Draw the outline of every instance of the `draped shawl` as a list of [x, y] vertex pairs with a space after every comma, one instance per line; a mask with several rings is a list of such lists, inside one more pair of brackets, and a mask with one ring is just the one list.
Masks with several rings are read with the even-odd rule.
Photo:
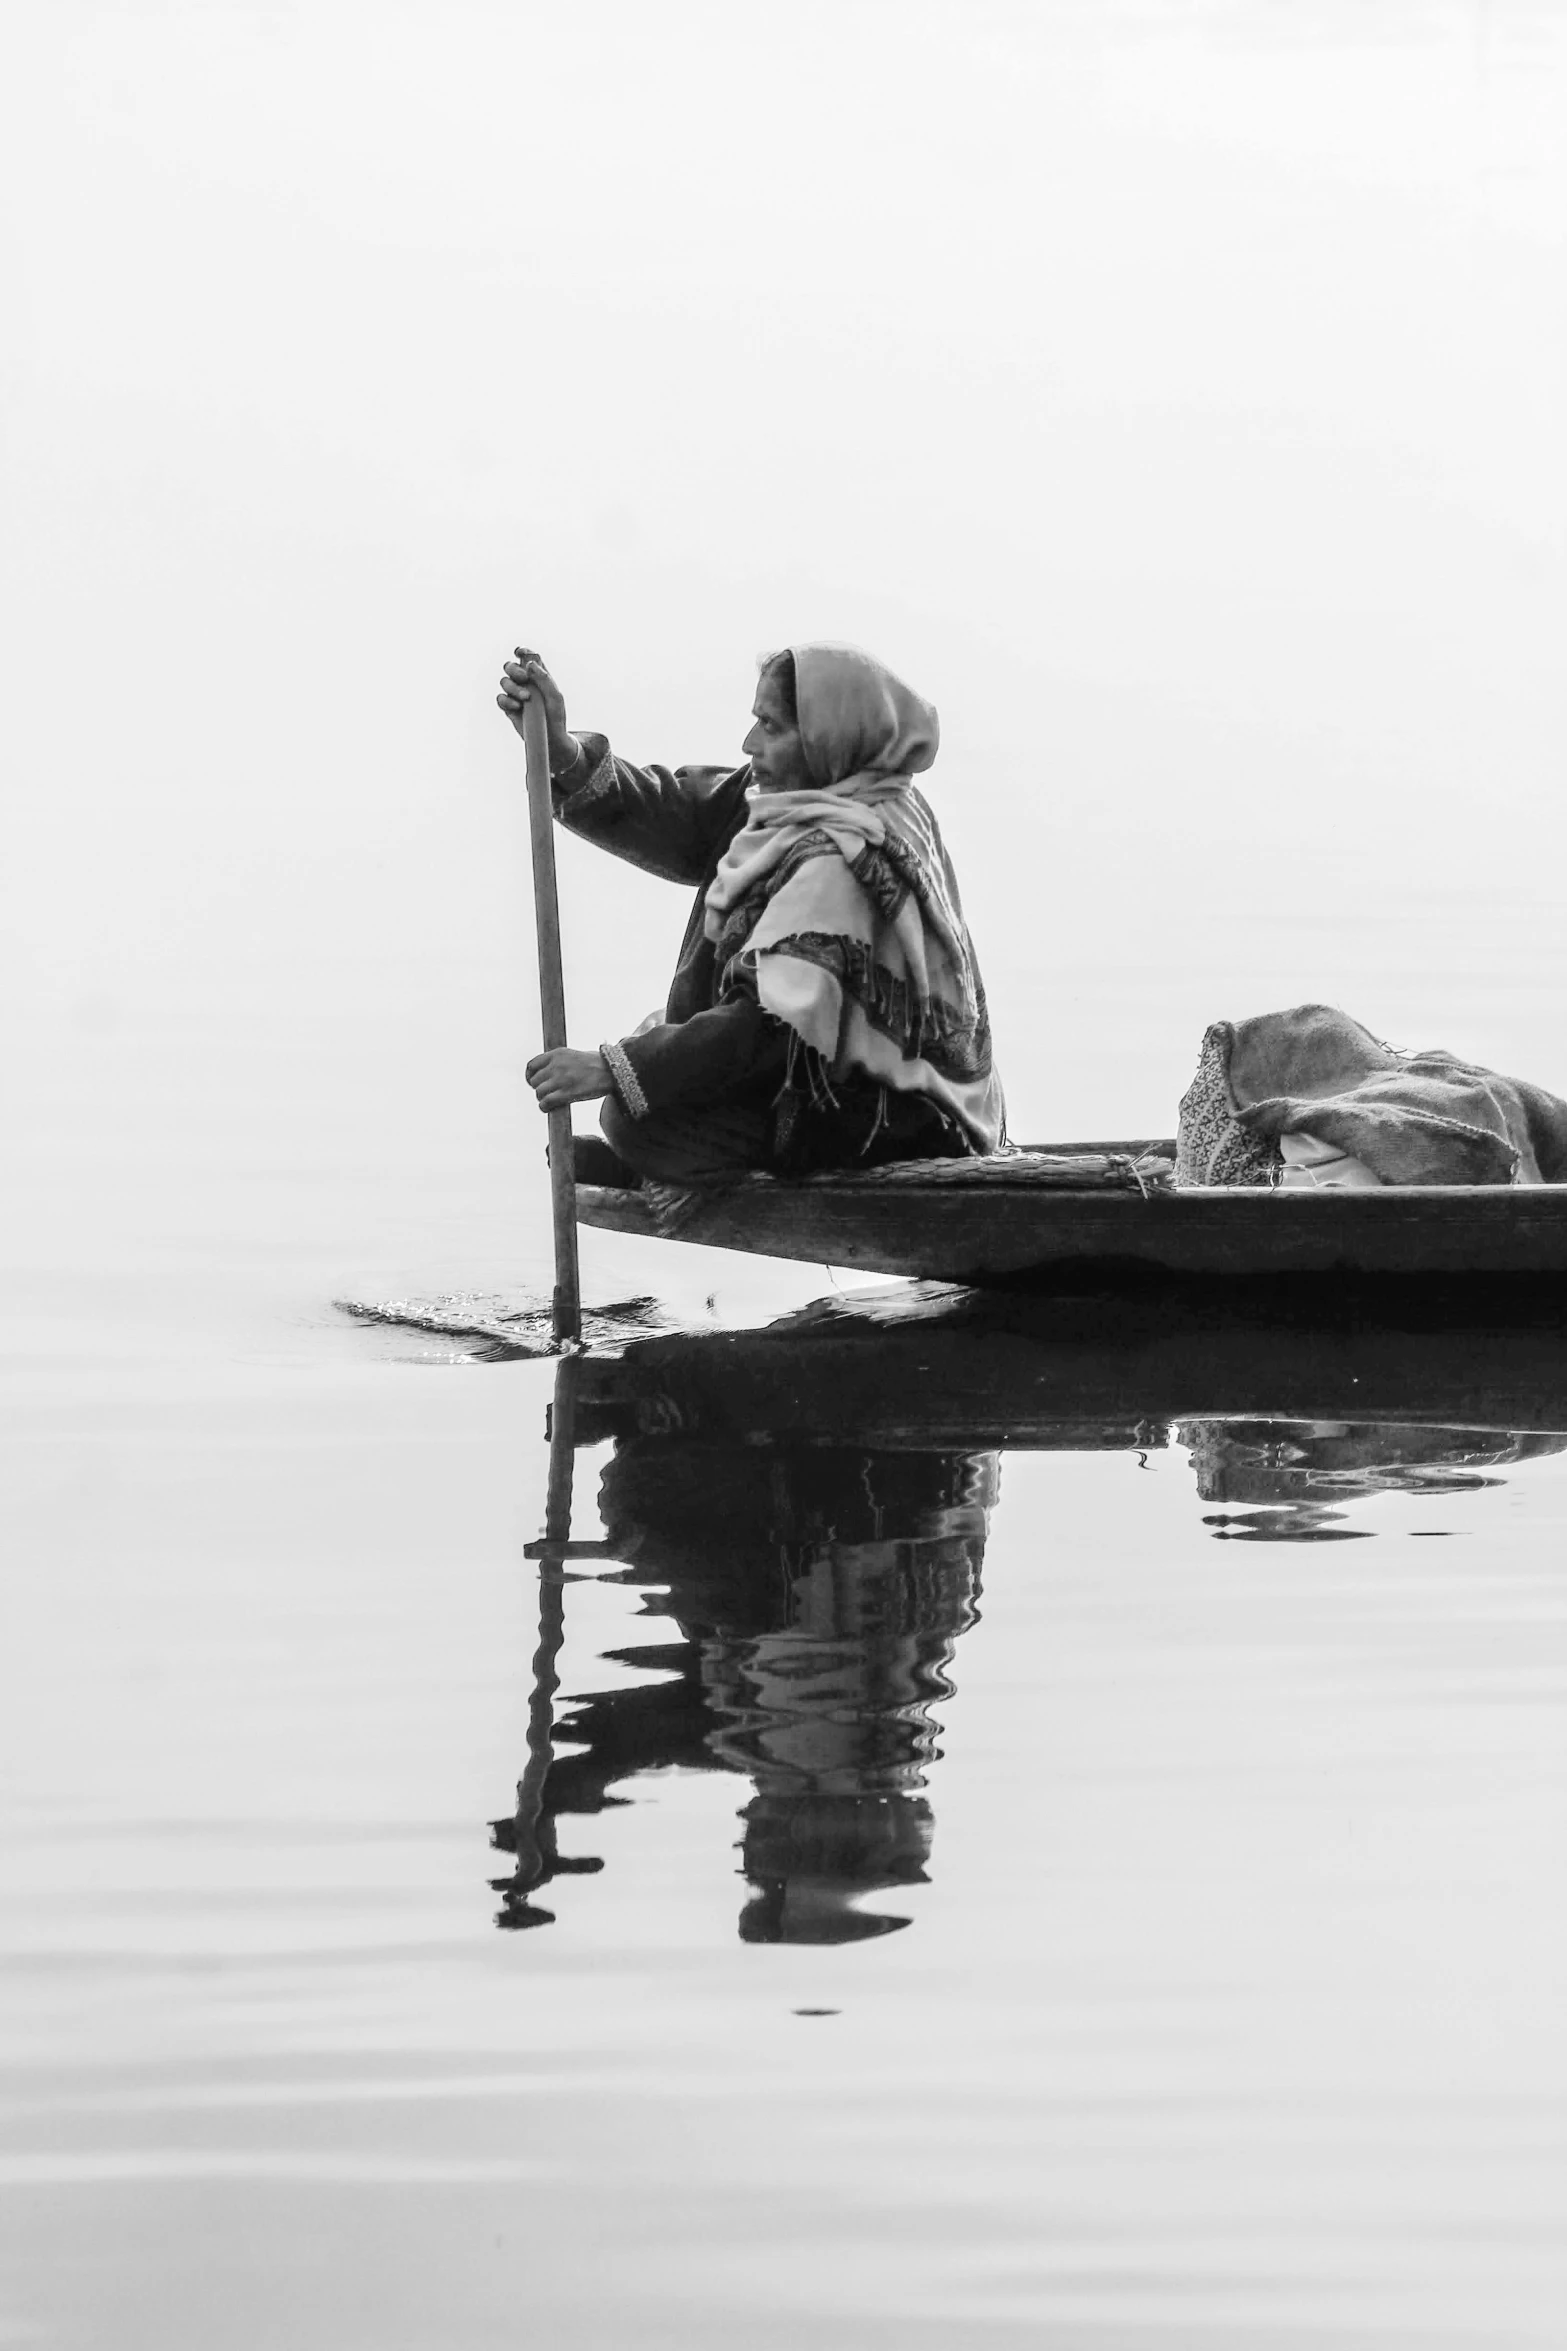
[[898, 1091], [925, 1094], [959, 1126], [975, 1153], [994, 1153], [1004, 1138], [1004, 1100], [994, 1064], [984, 991], [952, 869], [935, 817], [911, 779], [932, 765], [940, 738], [936, 711], [870, 656], [849, 646], [792, 646], [802, 752], [815, 789], [792, 792], [747, 791], [748, 822], [731, 843], [706, 894], [705, 929], [716, 950], [720, 996], [749, 984], [764, 1009], [787, 1025], [805, 1053], [813, 1085], [824, 1091], [851, 1074]]

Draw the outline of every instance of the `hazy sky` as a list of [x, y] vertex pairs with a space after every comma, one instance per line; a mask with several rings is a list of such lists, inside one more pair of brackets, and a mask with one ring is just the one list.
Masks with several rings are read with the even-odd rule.
[[[547, 651], [573, 709], [634, 757], [724, 758], [738, 747], [758, 651], [800, 635], [865, 641], [941, 707], [945, 746], [933, 779], [987, 971], [1017, 1130], [1033, 1135], [1168, 1125], [1205, 1020], [1321, 995], [1403, 1042], [1462, 1045], [1567, 1090], [1561, 918], [1567, 233], [1567, 47], [1561, 10], [1520, 0], [942, 0], [492, 5], [55, 5], [7, 32], [6, 700], [12, 801], [0, 972], [37, 1102], [212, 1103], [306, 1155], [352, 1097], [383, 1159], [428, 1112], [509, 1152], [526, 1125], [516, 1072], [533, 1039], [519, 748], [490, 700], [499, 658], [520, 636]], [[663, 994], [684, 905], [572, 843], [562, 854], [573, 1027], [586, 1043], [627, 1028]]]

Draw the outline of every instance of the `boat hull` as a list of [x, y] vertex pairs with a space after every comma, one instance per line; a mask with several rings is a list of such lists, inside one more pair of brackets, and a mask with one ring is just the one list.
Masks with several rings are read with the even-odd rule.
[[[879, 1189], [861, 1179], [837, 1184], [817, 1179], [806, 1185], [749, 1185], [714, 1195], [691, 1212], [675, 1237], [689, 1243], [915, 1278], [1008, 1285], [1142, 1273], [1174, 1276], [1407, 1275], [1567, 1275], [1567, 1185], [1516, 1187], [1387, 1187], [1377, 1191], [1303, 1191], [1236, 1188], [1169, 1191], [1040, 1189], [1029, 1185]], [[578, 1188], [578, 1221], [596, 1229], [664, 1238], [645, 1197], [638, 1192]]]

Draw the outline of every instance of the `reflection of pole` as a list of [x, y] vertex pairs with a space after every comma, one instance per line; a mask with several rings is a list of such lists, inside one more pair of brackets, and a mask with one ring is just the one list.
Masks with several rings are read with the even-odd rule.
[[566, 1546], [570, 1539], [575, 1442], [577, 1358], [565, 1355], [557, 1362], [555, 1387], [549, 1419], [549, 1458], [544, 1531], [545, 1544]]
[[576, 1358], [559, 1359], [549, 1423], [550, 1447], [543, 1542], [526, 1548], [539, 1564], [539, 1636], [533, 1662], [526, 1740], [528, 1760], [516, 1790], [515, 1843], [516, 1866], [508, 1901], [518, 1905], [541, 1880], [545, 1866], [538, 1835], [545, 1781], [552, 1761], [553, 1698], [558, 1687], [557, 1663], [564, 1633], [564, 1579], [562, 1560], [570, 1539], [574, 1458]]

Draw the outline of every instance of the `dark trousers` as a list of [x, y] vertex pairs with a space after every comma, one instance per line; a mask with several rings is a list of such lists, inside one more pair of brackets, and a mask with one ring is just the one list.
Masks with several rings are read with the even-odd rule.
[[657, 1109], [638, 1119], [632, 1118], [613, 1096], [603, 1104], [599, 1124], [617, 1157], [640, 1176], [675, 1185], [730, 1176], [769, 1165], [771, 1114], [768, 1106], [706, 1104], [699, 1110]]
[[[600, 1124], [614, 1154], [635, 1175], [674, 1185], [720, 1180], [759, 1168], [789, 1177], [840, 1169], [866, 1169], [896, 1161], [965, 1155], [968, 1146], [960, 1130], [924, 1096], [890, 1093], [883, 1099], [874, 1088], [846, 1089], [829, 1109], [807, 1106], [796, 1119], [789, 1148], [779, 1152], [776, 1103], [752, 1099], [659, 1109], [633, 1120], [613, 1095], [604, 1102]], [[592, 1173], [593, 1162], [604, 1146], [579, 1137], [580, 1181], [616, 1181], [611, 1172]]]

